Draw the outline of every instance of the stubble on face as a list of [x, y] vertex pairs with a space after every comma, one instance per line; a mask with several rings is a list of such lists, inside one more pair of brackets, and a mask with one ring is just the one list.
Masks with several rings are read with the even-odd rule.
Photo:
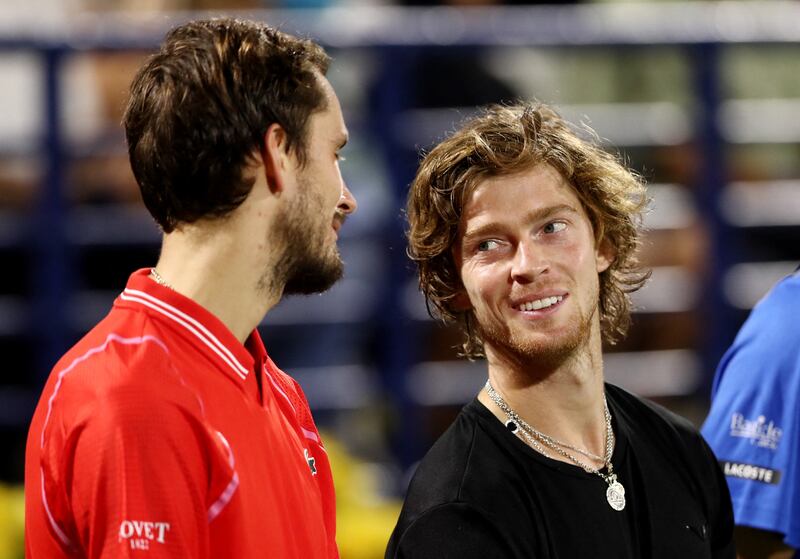
[[481, 321], [481, 317], [476, 317], [476, 322], [488, 356], [507, 362], [520, 370], [531, 371], [554, 371], [578, 355], [591, 339], [595, 315], [598, 311], [598, 304], [595, 299], [594, 304], [588, 309], [579, 311], [573, 319], [563, 328], [549, 337], [527, 335], [514, 329], [505, 328], [491, 320]]
[[327, 213], [322, 195], [314, 190], [310, 179], [304, 177], [299, 184], [298, 195], [287, 208], [284, 216], [274, 222], [268, 241], [279, 247], [281, 255], [274, 269], [265, 270], [259, 283], [259, 289], [286, 294], [311, 294], [325, 292], [343, 276], [344, 265], [335, 242], [331, 242], [329, 236], [331, 224], [334, 216]]
[[[605, 257], [598, 253], [591, 224], [573, 187], [552, 167], [541, 165], [513, 175], [490, 178], [473, 191], [464, 209], [460, 233], [462, 243], [456, 252], [468, 305], [488, 359], [518, 370], [545, 375], [583, 356], [593, 356], [599, 339], [599, 273], [604, 269]], [[510, 307], [512, 302], [534, 294], [566, 294], [556, 308], [546, 312], [530, 314]], [[522, 253], [518, 252], [523, 239], [530, 243]], [[530, 204], [521, 204], [519, 200], [530, 200]], [[555, 223], [562, 227], [551, 228]]]

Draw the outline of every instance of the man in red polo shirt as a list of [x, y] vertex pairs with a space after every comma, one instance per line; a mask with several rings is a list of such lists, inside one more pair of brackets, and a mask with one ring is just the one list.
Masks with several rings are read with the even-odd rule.
[[109, 314], [57, 363], [45, 387], [29, 431], [26, 466], [26, 558], [151, 558], [337, 558], [333, 485], [327, 456], [300, 386], [269, 359], [255, 326], [286, 293], [312, 293], [328, 289], [341, 275], [343, 265], [336, 246], [338, 229], [357, 205], [338, 172], [338, 153], [348, 139], [338, 99], [324, 75], [330, 60], [320, 47], [254, 22], [222, 19], [187, 23], [169, 32], [159, 52], [149, 58], [134, 80], [124, 121], [131, 163], [147, 207], [165, 233], [157, 267], [134, 272]]

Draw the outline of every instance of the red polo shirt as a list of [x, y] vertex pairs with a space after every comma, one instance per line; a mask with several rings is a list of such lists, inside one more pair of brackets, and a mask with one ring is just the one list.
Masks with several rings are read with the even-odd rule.
[[256, 330], [243, 346], [217, 318], [191, 300], [148, 279], [148, 269], [135, 272], [109, 314], [56, 364], [44, 389], [30, 427], [26, 459], [26, 557], [33, 559], [77, 557], [96, 558], [335, 558], [335, 500], [329, 462], [300, 386], [269, 359]]

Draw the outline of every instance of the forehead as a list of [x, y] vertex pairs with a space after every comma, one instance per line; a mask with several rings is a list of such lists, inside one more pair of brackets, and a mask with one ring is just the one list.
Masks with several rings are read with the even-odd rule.
[[533, 212], [561, 205], [568, 205], [585, 215], [585, 211], [575, 190], [569, 182], [565, 180], [559, 172], [548, 164], [539, 164], [534, 167], [514, 174], [492, 177], [482, 180], [468, 197], [463, 209], [461, 221], [462, 226], [474, 221], [511, 220], [527, 215]]
[[309, 128], [310, 136], [312, 141], [337, 141], [343, 137], [347, 137], [347, 129], [345, 124], [341, 107], [339, 100], [333, 88], [327, 78], [318, 73], [320, 85], [325, 97], [325, 106], [323, 110], [319, 110], [311, 114], [309, 121]]

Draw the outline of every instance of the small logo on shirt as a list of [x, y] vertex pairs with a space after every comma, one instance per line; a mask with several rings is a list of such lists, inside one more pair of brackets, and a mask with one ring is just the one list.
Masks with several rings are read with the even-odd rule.
[[317, 475], [317, 469], [315, 465], [315, 458], [311, 456], [308, 450], [304, 448], [304, 455], [312, 475]]
[[170, 530], [170, 524], [165, 522], [156, 522], [132, 520], [125, 520], [121, 522], [119, 533], [119, 541], [127, 540], [131, 549], [142, 550], [149, 550], [151, 542], [155, 542], [164, 545], [166, 533]]
[[780, 481], [781, 473], [780, 471], [756, 465], [721, 460], [720, 463], [726, 476], [732, 477], [769, 484], [777, 485]]
[[782, 434], [782, 429], [775, 425], [774, 421], [767, 422], [766, 418], [762, 415], [754, 420], [748, 420], [740, 413], [734, 413], [731, 418], [730, 436], [749, 439], [751, 444], [772, 450], [777, 450]]

